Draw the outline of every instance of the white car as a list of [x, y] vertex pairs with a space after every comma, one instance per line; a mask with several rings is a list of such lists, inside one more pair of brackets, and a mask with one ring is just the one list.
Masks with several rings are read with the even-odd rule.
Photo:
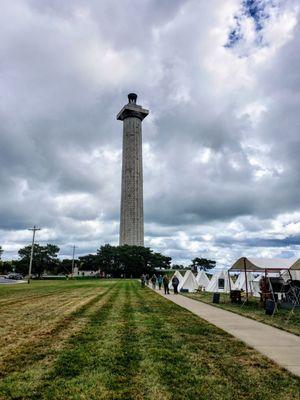
[[6, 276], [5, 278], [7, 279], [20, 280], [24, 279], [23, 278], [23, 276], [21, 274], [17, 273], [11, 273], [7, 275]]

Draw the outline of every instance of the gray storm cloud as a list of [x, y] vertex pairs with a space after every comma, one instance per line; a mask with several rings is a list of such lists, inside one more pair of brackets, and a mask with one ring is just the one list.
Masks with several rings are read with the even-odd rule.
[[[260, 255], [292, 255], [297, 251], [298, 241], [300, 227], [299, 193], [300, 63], [299, 8], [296, 1], [272, 1], [272, 13], [268, 13], [268, 1], [263, 2], [268, 17], [258, 22], [244, 11], [240, 0], [212, 1], [89, 1], [17, 1], [2, 4], [0, 47], [1, 64], [0, 69], [0, 243], [4, 248], [6, 257], [16, 256], [17, 247], [28, 243], [28, 227], [36, 223], [43, 227], [39, 238], [41, 242], [52, 241], [62, 247], [62, 255], [69, 255], [71, 243], [75, 243], [81, 253], [94, 252], [101, 243], [117, 244], [120, 194], [122, 126], [114, 117], [126, 100], [127, 93], [133, 90], [139, 94], [138, 101], [152, 112], [144, 123], [144, 172], [146, 245], [171, 255], [177, 262], [187, 262], [196, 255], [210, 256], [224, 265], [244, 253]], [[241, 30], [230, 46], [228, 41], [237, 17], [240, 21]], [[260, 41], [251, 39], [259, 36]]]

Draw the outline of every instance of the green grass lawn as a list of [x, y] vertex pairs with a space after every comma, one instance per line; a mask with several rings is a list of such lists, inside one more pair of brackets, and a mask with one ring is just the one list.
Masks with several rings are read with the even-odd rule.
[[223, 293], [220, 296], [220, 304], [212, 304], [213, 293], [205, 292], [200, 292], [196, 293], [186, 293], [185, 296], [219, 307], [256, 320], [273, 326], [287, 331], [300, 336], [300, 310], [296, 308], [292, 314], [290, 310], [282, 309], [278, 309], [273, 316], [266, 315], [263, 307], [261, 306], [258, 298], [250, 297], [248, 304], [240, 305], [242, 304], [232, 304], [230, 301], [229, 294]]
[[0, 399], [59, 399], [63, 400], [76, 399], [156, 399], [210, 399], [256, 399], [297, 399], [300, 395], [300, 379], [293, 376], [234, 338], [185, 310], [162, 298], [149, 289], [141, 289], [137, 281], [76, 281], [34, 282], [30, 285], [0, 286]]

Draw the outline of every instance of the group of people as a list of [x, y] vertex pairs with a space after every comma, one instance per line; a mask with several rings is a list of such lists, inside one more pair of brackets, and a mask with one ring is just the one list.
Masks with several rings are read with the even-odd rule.
[[[143, 274], [141, 278], [141, 285], [144, 289], [145, 285], [149, 286], [151, 281], [152, 287], [155, 291], [157, 285], [158, 285], [158, 289], [161, 290], [163, 285], [164, 289], [164, 293], [166, 294], [170, 294], [169, 289], [169, 287], [170, 279], [166, 273], [163, 277], [161, 274], [157, 276], [155, 274], [151, 277], [147, 274]], [[172, 285], [174, 290], [174, 294], [178, 294], [178, 290], [179, 280], [175, 275], [172, 279]]]

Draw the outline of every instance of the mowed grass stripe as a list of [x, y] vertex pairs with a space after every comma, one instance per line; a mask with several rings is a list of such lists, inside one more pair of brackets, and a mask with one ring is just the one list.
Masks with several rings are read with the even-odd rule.
[[118, 317], [118, 328], [115, 334], [116, 339], [114, 349], [111, 355], [112, 359], [107, 365], [110, 377], [106, 384], [106, 386], [110, 393], [108, 398], [121, 399], [144, 399], [144, 389], [141, 380], [141, 369], [140, 364], [142, 359], [141, 350], [141, 339], [138, 322], [136, 320], [136, 295], [137, 287], [134, 281], [126, 281], [125, 290], [122, 294], [120, 305], [120, 311]]
[[57, 281], [32, 281], [30, 285], [26, 284], [4, 285], [0, 285], [0, 311], [1, 313], [12, 306], [23, 307], [28, 307], [32, 304], [34, 304], [40, 300], [48, 297], [55, 298], [61, 295], [66, 297], [71, 296], [74, 290], [81, 290], [83, 293], [89, 290], [92, 290], [99, 286], [103, 287], [111, 284], [111, 281], [89, 280], [82, 281], [74, 279], [69, 280]]
[[[28, 372], [28, 369], [33, 366], [32, 370], [40, 369], [44, 364], [49, 366], [52, 360], [59, 352], [68, 338], [81, 330], [88, 321], [88, 317], [93, 313], [96, 307], [104, 303], [110, 291], [116, 284], [105, 288], [102, 292], [98, 294], [93, 293], [93, 296], [89, 296], [85, 301], [79, 300], [76, 308], [66, 315], [62, 315], [60, 320], [54, 323], [49, 321], [48, 331], [39, 336], [36, 335], [23, 346], [16, 348], [15, 351], [10, 353], [6, 358], [2, 358], [0, 365], [0, 376], [4, 377], [13, 372], [15, 376], [17, 372], [23, 373], [24, 371]], [[45, 364], [42, 360], [46, 360]]]
[[[144, 318], [145, 331], [143, 347], [146, 351], [147, 356], [144, 367], [151, 374], [150, 382], [155, 382], [155, 386], [148, 383], [151, 398], [168, 399], [182, 399], [205, 398], [206, 390], [202, 381], [203, 376], [206, 382], [209, 374], [206, 354], [201, 355], [201, 335], [212, 335], [215, 327], [205, 324], [201, 327], [201, 331], [193, 332], [193, 336], [188, 332], [180, 327], [184, 320], [188, 318], [188, 323], [191, 324], [188, 328], [194, 330], [193, 324], [197, 326], [200, 321], [197, 319], [191, 321], [186, 314], [186, 311], [168, 302], [161, 302], [159, 298], [151, 291], [147, 290], [144, 296], [139, 295], [140, 299], [141, 314]], [[209, 392], [209, 398], [224, 398], [219, 396], [220, 394], [217, 389], [213, 395]], [[195, 348], [191, 349], [193, 343]], [[195, 361], [198, 366], [195, 368]]]
[[[261, 399], [277, 398], [286, 399], [291, 399], [300, 395], [300, 378], [293, 377], [287, 372], [238, 340], [182, 308], [168, 302], [165, 312], [164, 329], [172, 336], [173, 344], [173, 350], [179, 359], [183, 354], [190, 370], [182, 371], [181, 367], [175, 361], [173, 372], [169, 376], [169, 387], [173, 388], [172, 399], [230, 399], [234, 398]], [[160, 300], [155, 299], [156, 306], [152, 309], [159, 314], [164, 315]], [[158, 296], [152, 292], [149, 296]]]
[[283, 400], [300, 399], [300, 379], [292, 376], [256, 352], [226, 333], [207, 323], [191, 313], [162, 298], [148, 289], [142, 290], [136, 281], [119, 281], [115, 283], [105, 281], [100, 286], [113, 285], [106, 295], [89, 310], [84, 326], [66, 341], [49, 364], [43, 364], [45, 360], [34, 362], [26, 371], [11, 373], [7, 376], [2, 387], [2, 399], [55, 399], [59, 400], [66, 399], [133, 399], [180, 400], [207, 399], [211, 400], [236, 399], [262, 400], [279, 398]]
[[[87, 315], [83, 313], [82, 317], [76, 319], [75, 331], [71, 331], [68, 340], [64, 340], [63, 342], [57, 341], [58, 346], [53, 347], [50, 353], [48, 352], [47, 357], [41, 360], [37, 359], [32, 365], [27, 365], [27, 367], [20, 370], [16, 367], [16, 372], [11, 373], [4, 379], [0, 380], [0, 399], [41, 399], [42, 393], [47, 387], [52, 380], [53, 374], [55, 367], [55, 362], [60, 356], [64, 354], [65, 349], [69, 350], [73, 343], [73, 339], [77, 337], [79, 328], [83, 331], [85, 326], [89, 323], [98, 309], [105, 308], [105, 304], [111, 301], [111, 299], [115, 297], [116, 292], [114, 288], [117, 284], [110, 282], [111, 291], [109, 288], [103, 293], [99, 303], [94, 304], [93, 307], [86, 310]], [[78, 310], [77, 318], [81, 315], [81, 310]], [[85, 318], [84, 322], [82, 327], [82, 318]], [[56, 335], [55, 339], [59, 339]]]
[[23, 395], [23, 399], [86, 399], [99, 398], [99, 393], [107, 393], [105, 383], [111, 376], [104, 361], [108, 362], [110, 352], [113, 352], [113, 344], [109, 339], [109, 335], [110, 331], [114, 332], [114, 325], [111, 323], [116, 322], [116, 312], [119, 302], [119, 292], [123, 290], [122, 284], [117, 283], [115, 287], [111, 289], [104, 303], [99, 305], [89, 317], [89, 321], [81, 332], [72, 336], [52, 367], [50, 371], [41, 378], [39, 385], [32, 390], [28, 388], [25, 396]]
[[[159, 371], [160, 380], [157, 384], [157, 388], [167, 388], [170, 396], [160, 398], [183, 399], [230, 399], [234, 398], [261, 399], [275, 398], [288, 399], [300, 397], [300, 380], [290, 374], [231, 336], [189, 312], [161, 298], [148, 289], [143, 295], [143, 315], [148, 314], [144, 324], [149, 328], [145, 333], [144, 348], [148, 348], [148, 357], [151, 361], [152, 367], [147, 369], [148, 375], [150, 370]], [[154, 396], [150, 398], [158, 398]]]
[[27, 305], [29, 301], [32, 302], [38, 299], [63, 293], [74, 290], [74, 284], [79, 289], [87, 288], [88, 287], [81, 284], [83, 283], [72, 280], [67, 281], [57, 281], [56, 285], [48, 281], [33, 281], [29, 286], [28, 284], [4, 285], [0, 286], [0, 309], [4, 309], [2, 308], [8, 306], [15, 304], [21, 305], [23, 303]]
[[[7, 307], [4, 311], [1, 312], [1, 316], [5, 322], [0, 329], [0, 355], [2, 360], [12, 353], [19, 352], [18, 348], [27, 347], [30, 342], [35, 341], [48, 335], [57, 324], [64, 318], [66, 318], [75, 311], [96, 296], [97, 290], [88, 288], [85, 292], [82, 288], [79, 292], [76, 288], [72, 293], [58, 296], [55, 295], [50, 299], [41, 298], [39, 302], [28, 303], [28, 307], [20, 307], [20, 309], [14, 306]], [[103, 291], [101, 286], [98, 290]]]
[[[148, 372], [144, 375], [142, 385], [145, 389], [145, 394], [147, 398], [164, 399], [172, 399], [174, 394], [174, 372], [180, 370], [180, 378], [188, 376], [191, 372], [191, 368], [185, 355], [177, 350], [181, 344], [174, 334], [175, 325], [171, 327], [165, 322], [168, 317], [168, 303], [161, 304], [154, 295], [153, 297], [151, 292], [146, 289], [143, 293], [140, 289], [136, 294], [136, 318], [138, 322], [142, 327], [141, 338], [140, 344], [143, 357], [141, 364], [141, 369]], [[180, 394], [181, 392], [180, 382], [178, 382], [178, 389], [175, 390]], [[165, 306], [167, 309], [161, 311]]]

